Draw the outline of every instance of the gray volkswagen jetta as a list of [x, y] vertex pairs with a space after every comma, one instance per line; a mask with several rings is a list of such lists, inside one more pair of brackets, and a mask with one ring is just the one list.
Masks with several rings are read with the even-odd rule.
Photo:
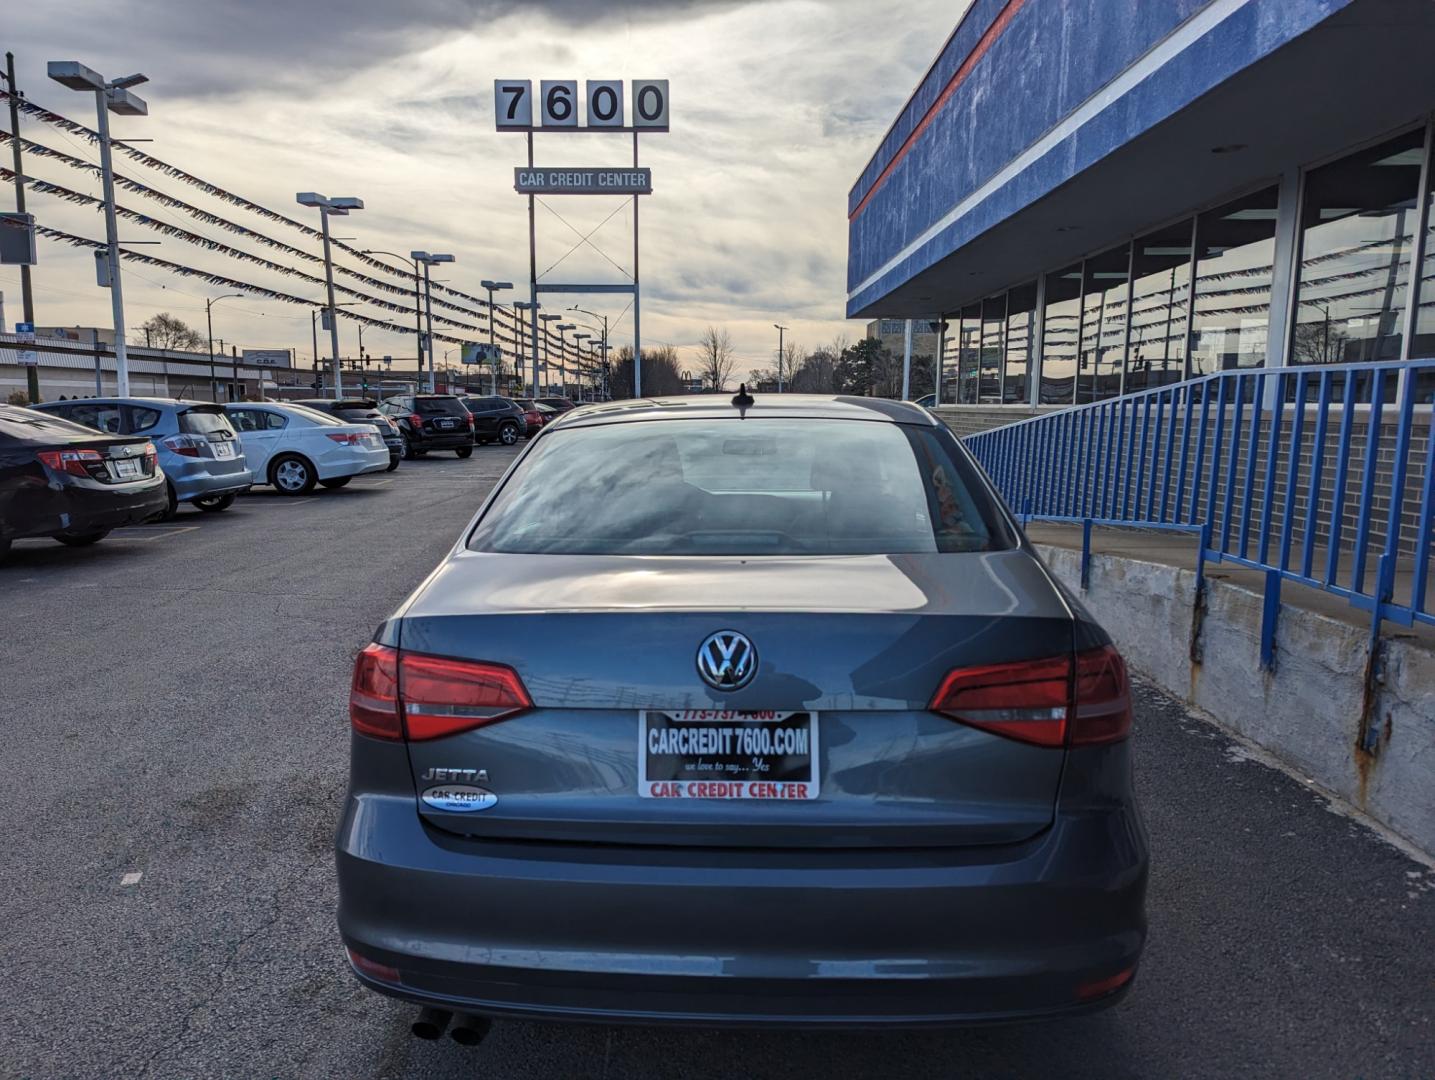
[[356, 978], [373, 989], [426, 1007], [415, 1032], [476, 1041], [495, 1016], [654, 1023], [822, 1026], [978, 1023], [1073, 1013], [1113, 1004], [1130, 986], [1144, 942], [1148, 846], [1131, 787], [1129, 683], [1109, 637], [1045, 569], [975, 463], [947, 429], [918, 407], [876, 399], [738, 395], [592, 405], [560, 417], [519, 456], [450, 553], [359, 654], [353, 678], [351, 782], [337, 837], [340, 928]]

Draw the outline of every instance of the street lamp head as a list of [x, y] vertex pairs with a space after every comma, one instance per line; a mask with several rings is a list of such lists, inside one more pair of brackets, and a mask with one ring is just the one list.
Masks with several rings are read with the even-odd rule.
[[48, 77], [73, 90], [82, 91], [99, 91], [105, 89], [105, 80], [95, 71], [76, 61], [52, 61], [47, 64]]
[[513, 305], [516, 309], [523, 310], [534, 310], [538, 309], [542, 306], [538, 302], [515, 301]]
[[484, 289], [494, 291], [504, 290], [513, 288], [513, 282], [483, 280], [480, 284]]
[[558, 331], [563, 332], [576, 329], [576, 324], [566, 323], [562, 323], [555, 327]]
[[111, 87], [123, 89], [142, 84], [149, 81], [148, 76], [141, 73], [136, 73], [118, 79], [112, 80], [110, 84]]
[[410, 251], [410, 258], [418, 262], [427, 263], [431, 262], [432, 258], [428, 252], [418, 250]]
[[549, 322], [561, 318], [561, 315], [551, 313], [547, 313], [539, 316], [542, 321]]
[[145, 101], [126, 89], [120, 87], [107, 90], [105, 96], [108, 110], [118, 115], [133, 116], [143, 116], [148, 114], [148, 109]]
[[451, 254], [434, 254], [430, 256], [432, 263], [451, 263], [456, 262], [456, 257]]
[[357, 197], [336, 197], [329, 200], [330, 209], [346, 212], [352, 210], [361, 210], [365, 208], [363, 200]]
[[784, 331], [788, 329], [787, 327], [779, 324], [773, 324], [773, 327], [780, 330], [780, 331]]
[[296, 194], [296, 200], [298, 204], [308, 207], [327, 207], [330, 201], [324, 196], [315, 192], [301, 192]]

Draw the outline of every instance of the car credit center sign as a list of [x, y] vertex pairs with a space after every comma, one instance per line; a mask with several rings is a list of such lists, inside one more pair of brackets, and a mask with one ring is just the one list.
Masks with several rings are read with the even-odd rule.
[[651, 193], [651, 170], [647, 168], [592, 168], [516, 167], [515, 172], [515, 189], [521, 194], [603, 194], [634, 195]]

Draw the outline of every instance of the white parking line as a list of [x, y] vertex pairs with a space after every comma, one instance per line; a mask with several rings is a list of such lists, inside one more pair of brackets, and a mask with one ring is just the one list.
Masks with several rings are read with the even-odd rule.
[[[199, 526], [140, 525], [124, 527], [114, 530], [114, 534], [127, 534], [122, 538], [134, 540], [138, 542], [152, 542], [185, 532], [199, 530]], [[156, 535], [144, 536], [130, 535], [139, 532], [152, 532]]]
[[139, 883], [143, 876], [142, 872], [128, 872], [123, 875], [120, 882], [121, 886], [131, 886]]

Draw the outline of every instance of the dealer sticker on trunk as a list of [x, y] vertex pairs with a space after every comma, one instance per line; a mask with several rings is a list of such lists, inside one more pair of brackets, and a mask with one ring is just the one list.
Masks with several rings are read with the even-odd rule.
[[708, 710], [641, 711], [639, 714], [639, 795], [646, 798], [688, 798], [718, 800], [810, 800], [819, 796], [817, 714], [808, 712]]

